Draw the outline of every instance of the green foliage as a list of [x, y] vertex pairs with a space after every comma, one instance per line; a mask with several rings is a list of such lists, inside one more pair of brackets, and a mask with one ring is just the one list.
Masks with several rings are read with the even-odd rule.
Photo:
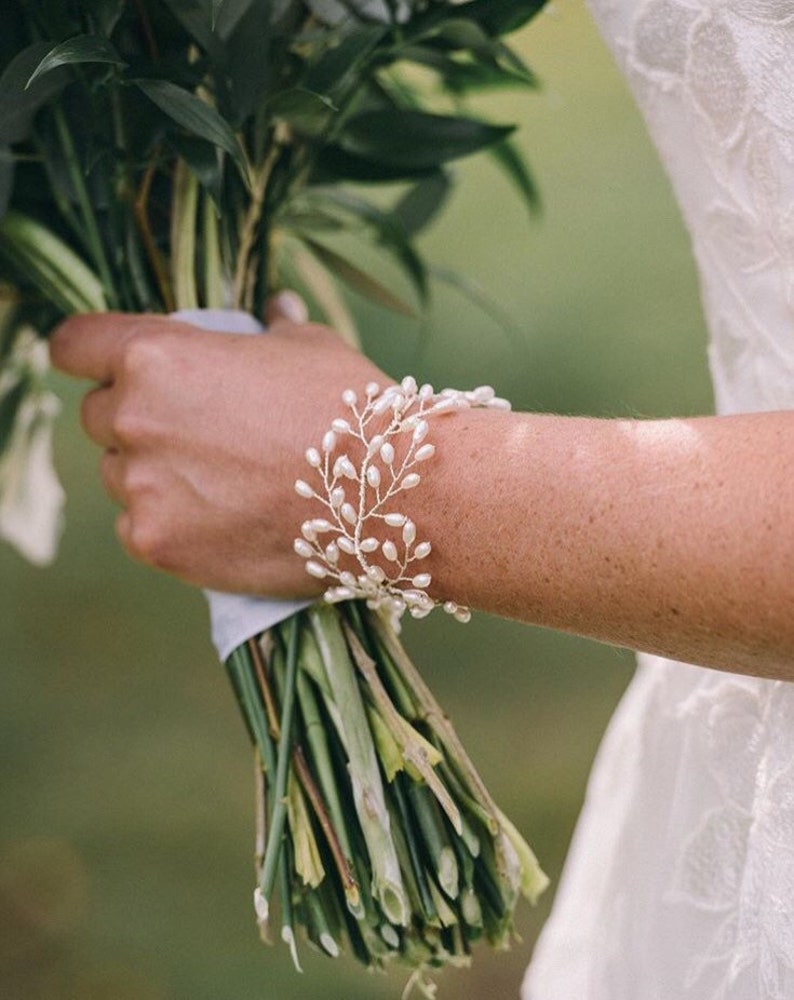
[[[182, 161], [216, 206], [218, 224], [213, 236], [233, 305], [258, 310], [289, 262], [279, 255], [283, 234], [301, 242], [338, 278], [401, 313], [411, 308], [360, 270], [331, 239], [355, 231], [385, 249], [405, 273], [422, 303], [428, 298], [427, 271], [412, 242], [448, 201], [450, 178], [443, 168], [450, 162], [490, 148], [525, 198], [534, 205], [534, 189], [526, 165], [507, 142], [513, 126], [486, 122], [460, 104], [467, 94], [497, 86], [536, 86], [535, 77], [503, 38], [533, 16], [543, 4], [486, 0], [457, 4], [447, 0], [155, 0], [77, 0], [70, 2], [12, 0], [0, 50], [0, 217], [13, 208], [67, 243], [104, 286], [108, 303], [124, 309], [170, 309], [179, 304], [174, 273], [185, 274], [190, 262], [174, 261], [172, 243], [176, 166]], [[27, 272], [12, 263], [20, 257], [7, 238], [0, 276], [46, 307], [39, 315], [46, 329], [66, 310], [69, 297], [47, 280], [58, 267]], [[413, 182], [389, 212], [361, 196], [330, 199], [327, 187], [342, 182], [374, 183]], [[195, 238], [180, 245], [194, 247], [199, 302], [209, 301], [202, 215], [183, 222], [197, 228]], [[431, 83], [417, 81], [414, 66], [430, 69]]]

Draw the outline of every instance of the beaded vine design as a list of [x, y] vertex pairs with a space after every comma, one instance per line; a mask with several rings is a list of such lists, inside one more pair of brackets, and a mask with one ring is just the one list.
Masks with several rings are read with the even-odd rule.
[[[312, 577], [334, 581], [324, 594], [325, 601], [333, 603], [351, 599], [365, 599], [369, 608], [382, 609], [396, 621], [407, 611], [415, 618], [423, 618], [438, 605], [426, 592], [433, 579], [420, 565], [431, 552], [431, 541], [420, 540], [416, 524], [397, 506], [401, 495], [420, 485], [421, 475], [416, 469], [435, 455], [435, 446], [426, 440], [429, 432], [428, 418], [475, 407], [510, 410], [509, 402], [496, 396], [490, 385], [467, 391], [445, 389], [437, 394], [429, 383], [418, 387], [415, 379], [408, 375], [401, 383], [382, 390], [376, 382], [367, 384], [363, 406], [352, 388], [342, 393], [342, 401], [350, 412], [350, 417], [334, 419], [319, 448], [309, 447], [304, 456], [320, 485], [318, 489], [302, 478], [294, 483], [299, 496], [322, 503], [327, 508], [328, 516], [305, 521], [294, 544], [295, 552], [306, 560], [306, 570]], [[469, 609], [449, 600], [442, 605], [445, 611], [464, 623], [470, 619]], [[363, 456], [356, 465], [343, 447], [348, 437], [360, 444]], [[371, 532], [376, 523], [394, 530], [394, 535], [382, 541]], [[339, 568], [342, 555], [353, 557], [358, 563], [358, 573]], [[390, 413], [391, 419], [384, 429], [384, 418]]]

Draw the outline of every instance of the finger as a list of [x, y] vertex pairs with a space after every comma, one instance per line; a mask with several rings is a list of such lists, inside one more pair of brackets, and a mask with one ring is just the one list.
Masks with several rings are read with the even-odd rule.
[[50, 352], [53, 365], [68, 374], [78, 377], [91, 378], [101, 382], [111, 382], [113, 374], [113, 363], [120, 343], [129, 338], [135, 330], [140, 329], [140, 318], [117, 313], [78, 314], [68, 318], [55, 330], [50, 339]]
[[285, 321], [295, 324], [302, 325], [307, 323], [309, 319], [308, 307], [303, 299], [295, 292], [291, 290], [282, 290], [267, 301], [265, 308], [265, 316], [267, 324], [271, 325], [279, 321]]
[[112, 428], [115, 409], [115, 399], [112, 390], [107, 387], [101, 387], [86, 393], [82, 400], [80, 414], [82, 426], [89, 438], [101, 446], [107, 448], [113, 447], [117, 443]]
[[53, 366], [72, 376], [92, 379], [107, 384], [113, 381], [123, 358], [126, 345], [133, 338], [145, 332], [196, 331], [192, 325], [163, 316], [144, 315], [107, 312], [108, 313], [79, 314], [68, 318], [55, 330], [50, 339], [50, 353]]
[[110, 498], [121, 506], [126, 506], [126, 497], [124, 487], [124, 460], [120, 453], [113, 449], [109, 449], [104, 452], [100, 461], [100, 476], [103, 487]]

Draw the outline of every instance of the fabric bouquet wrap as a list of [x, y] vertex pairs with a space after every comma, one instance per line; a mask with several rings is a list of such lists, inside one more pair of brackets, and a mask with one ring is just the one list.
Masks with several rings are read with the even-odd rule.
[[[415, 248], [415, 238], [443, 209], [452, 186], [451, 163], [482, 149], [493, 157], [531, 209], [536, 199], [532, 180], [507, 126], [488, 122], [464, 104], [470, 93], [499, 86], [536, 87], [535, 76], [504, 37], [531, 19], [544, 3], [497, 0], [81, 0], [11, 0], [0, 39], [0, 534], [35, 563], [48, 563], [57, 550], [62, 494], [51, 464], [51, 429], [59, 404], [47, 385], [46, 336], [68, 313], [113, 310], [171, 313], [205, 329], [258, 334], [267, 295], [288, 283], [346, 337], [356, 332], [340, 288], [345, 285], [389, 309], [412, 316], [426, 304], [433, 275], [480, 300], [472, 280], [430, 268]], [[330, 520], [311, 518], [297, 528], [296, 551], [312, 574], [332, 580], [324, 601], [312, 604], [209, 593], [213, 638], [227, 670], [254, 749], [256, 791], [255, 914], [265, 940], [275, 925], [299, 968], [298, 933], [330, 957], [347, 950], [370, 968], [401, 960], [410, 970], [409, 985], [433, 996], [428, 970], [468, 962], [474, 941], [507, 947], [520, 894], [534, 900], [547, 883], [529, 847], [494, 802], [447, 718], [399, 642], [394, 622], [404, 610], [422, 618], [432, 607], [420, 561], [430, 548], [391, 500], [420, 479], [412, 464], [432, 456], [432, 419], [459, 406], [500, 404], [487, 389], [439, 395], [409, 379], [385, 392], [374, 385], [344, 401], [353, 415], [307, 453], [309, 481], [296, 483], [299, 494], [328, 497]], [[338, 483], [356, 472], [397, 541], [361, 540]], [[401, 269], [412, 293], [405, 299], [350, 258], [351, 237], [363, 238]], [[390, 441], [365, 438], [369, 416], [388, 412], [412, 442], [399, 470]], [[338, 438], [346, 429], [369, 444], [360, 470], [350, 470]], [[340, 551], [365, 553], [361, 577], [335, 570]], [[381, 599], [390, 566], [400, 566], [408, 583]], [[371, 185], [384, 186], [392, 201], [367, 197]], [[445, 610], [464, 620], [468, 612], [450, 604]]]

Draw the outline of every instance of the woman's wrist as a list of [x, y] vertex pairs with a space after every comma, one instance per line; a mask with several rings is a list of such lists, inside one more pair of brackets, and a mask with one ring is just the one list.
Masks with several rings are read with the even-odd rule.
[[[406, 611], [423, 618], [438, 603], [460, 620], [467, 621], [470, 613], [455, 596], [454, 569], [440, 603], [430, 596], [434, 566], [445, 565], [446, 559], [432, 558], [435, 544], [423, 521], [432, 519], [440, 528], [455, 506], [449, 502], [453, 487], [471, 471], [456, 460], [443, 462], [449, 473], [445, 486], [427, 490], [427, 480], [439, 482], [433, 470], [439, 458], [438, 441], [454, 446], [457, 428], [465, 434], [464, 416], [473, 411], [505, 412], [510, 406], [487, 386], [470, 391], [446, 389], [436, 394], [430, 385], [419, 387], [410, 376], [384, 389], [372, 382], [359, 391], [346, 390], [341, 401], [344, 415], [335, 418], [321, 440], [305, 450], [306, 473], [295, 482], [295, 491], [306, 503], [306, 516], [293, 545], [310, 575], [324, 582], [328, 601], [364, 598], [371, 605], [398, 616]], [[419, 521], [413, 513], [415, 508], [428, 515]], [[427, 492], [426, 502], [415, 500]], [[441, 553], [449, 548], [441, 541]]]

